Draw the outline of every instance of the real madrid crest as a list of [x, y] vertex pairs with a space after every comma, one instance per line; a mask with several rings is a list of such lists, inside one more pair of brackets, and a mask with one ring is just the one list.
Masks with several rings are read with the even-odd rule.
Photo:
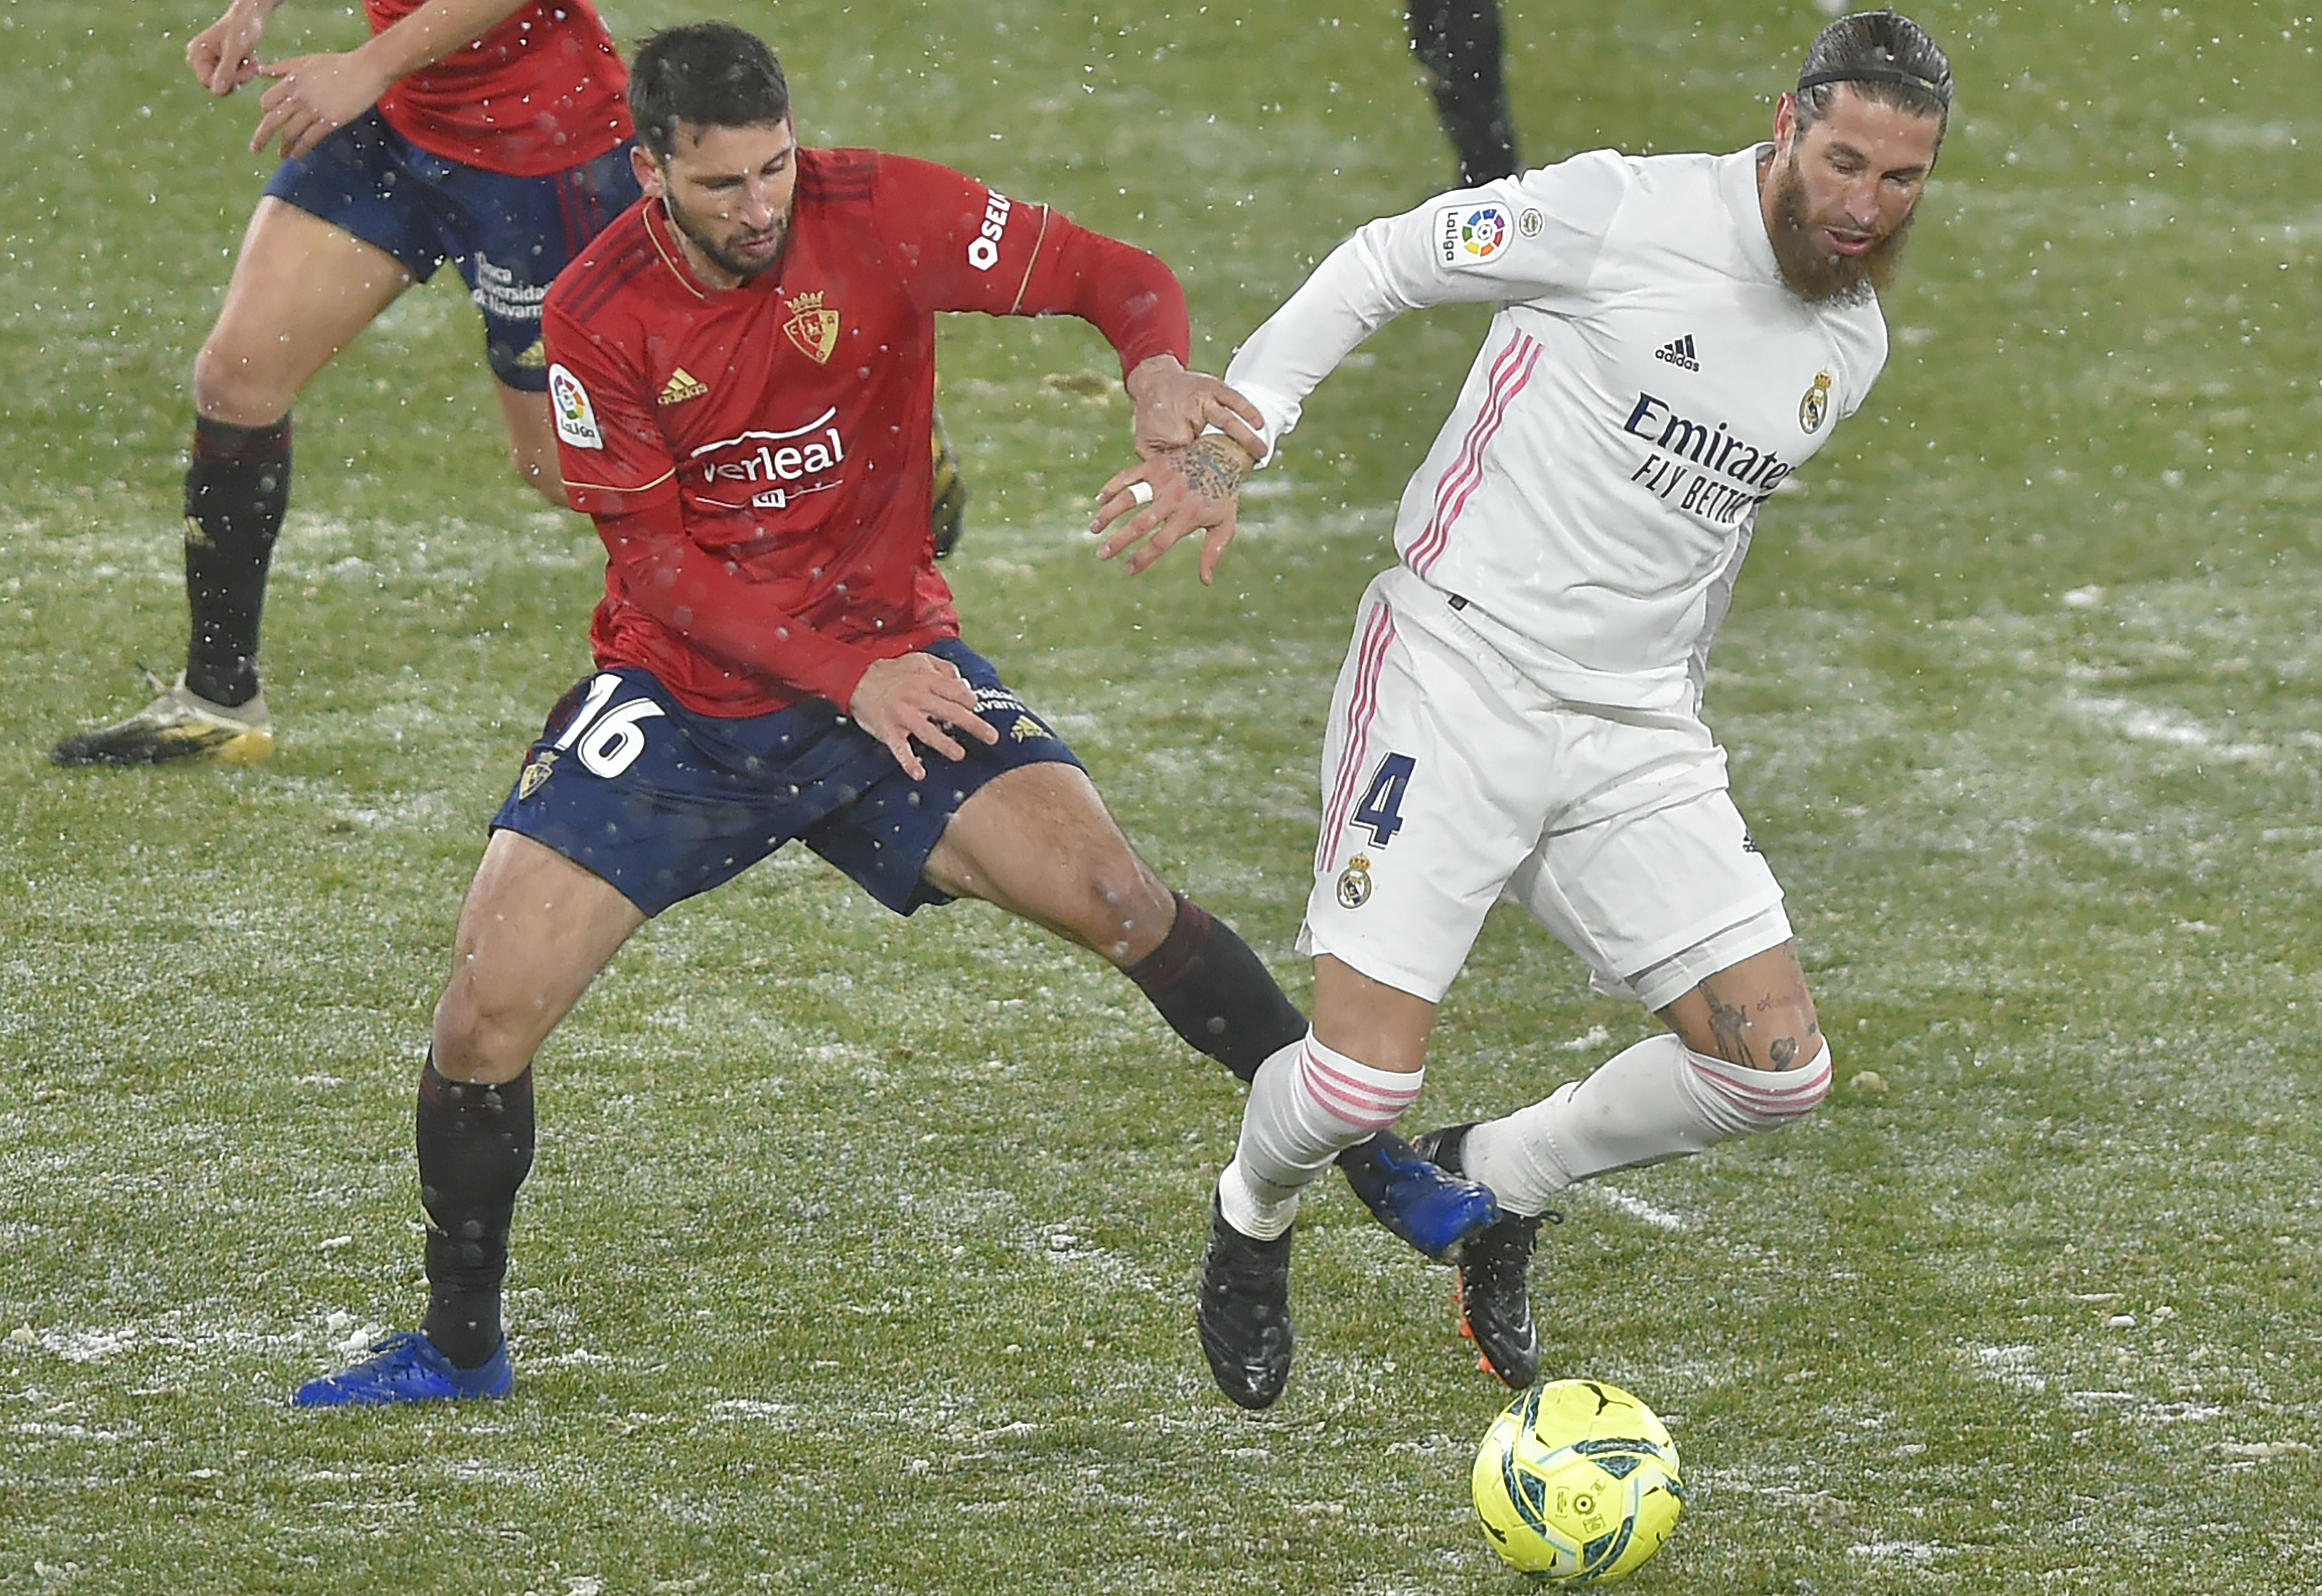
[[842, 322], [836, 309], [824, 308], [822, 293], [818, 290], [800, 295], [786, 307], [791, 313], [782, 328], [794, 345], [818, 363], [827, 363], [834, 352]]
[[1820, 371], [1799, 402], [1798, 418], [1802, 430], [1810, 435], [1820, 431], [1827, 417], [1832, 388], [1835, 378], [1827, 369]]
[[1367, 903], [1372, 893], [1372, 884], [1369, 873], [1370, 862], [1367, 855], [1358, 852], [1337, 878], [1336, 894], [1340, 904], [1348, 910], [1358, 909]]

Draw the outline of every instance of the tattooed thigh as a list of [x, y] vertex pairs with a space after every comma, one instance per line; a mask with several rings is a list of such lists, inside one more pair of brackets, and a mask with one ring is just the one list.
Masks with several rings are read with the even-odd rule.
[[1690, 1049], [1751, 1069], [1782, 1071], [1811, 1062], [1822, 1048], [1814, 1004], [1792, 943], [1786, 943], [1720, 971], [1661, 1011], [1661, 1017]]

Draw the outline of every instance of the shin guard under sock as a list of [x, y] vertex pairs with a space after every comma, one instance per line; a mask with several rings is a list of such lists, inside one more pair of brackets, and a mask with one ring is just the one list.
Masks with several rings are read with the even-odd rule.
[[1302, 1189], [1346, 1149], [1387, 1128], [1419, 1096], [1424, 1071], [1406, 1073], [1376, 1069], [1324, 1046], [1309, 1034], [1268, 1059], [1254, 1082], [1245, 1110], [1235, 1157], [1220, 1178], [1220, 1205], [1229, 1223], [1248, 1237], [1268, 1241], [1289, 1228]]
[[249, 427], [197, 418], [191, 458], [185, 482], [185, 562], [192, 628], [187, 664], [187, 686], [191, 692], [215, 703], [233, 707], [254, 698], [260, 686], [256, 665], [261, 610], [271, 553], [287, 509], [291, 462], [291, 423], [288, 416], [268, 427]]
[[1179, 893], [1176, 915], [1161, 946], [1123, 972], [1142, 989], [1157, 1012], [1189, 1045], [1225, 1065], [1240, 1080], [1250, 1082], [1268, 1056], [1304, 1036], [1308, 1023], [1255, 954], [1231, 928]]
[[1698, 1153], [1722, 1142], [1778, 1128], [1810, 1113], [1827, 1095], [1833, 1076], [1827, 1041], [1805, 1065], [1787, 1071], [1760, 1071], [1689, 1050], [1677, 1035], [1662, 1034], [1641, 1041], [1538, 1104], [1470, 1129], [1462, 1146], [1463, 1173], [1491, 1187], [1504, 1209], [1522, 1215], [1543, 1212], [1564, 1187], [1598, 1175]]
[[502, 1340], [501, 1298], [516, 1196], [533, 1162], [535, 1125], [531, 1069], [498, 1086], [453, 1081], [437, 1072], [431, 1058], [423, 1073], [416, 1114], [416, 1142], [423, 1203], [427, 1217], [425, 1270], [432, 1289], [421, 1330], [457, 1367], [475, 1367], [489, 1360]]

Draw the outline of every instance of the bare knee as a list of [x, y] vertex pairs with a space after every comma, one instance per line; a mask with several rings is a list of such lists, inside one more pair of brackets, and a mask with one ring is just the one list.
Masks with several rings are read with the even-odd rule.
[[1824, 1048], [1814, 1003], [1792, 943], [1786, 942], [1715, 973], [1661, 1011], [1660, 1016], [1694, 1052], [1759, 1070], [1791, 1070], [1812, 1065]]
[[215, 332], [196, 356], [191, 393], [197, 416], [206, 420], [243, 427], [269, 426], [288, 413], [298, 391], [269, 373], [252, 355], [224, 342]]
[[1155, 950], [1166, 937], [1177, 912], [1174, 894], [1139, 860], [1124, 848], [1116, 854], [1076, 861], [1067, 890], [1065, 913], [1061, 929], [1115, 965], [1126, 968]]
[[1812, 1064], [1824, 1049], [1812, 1001], [1800, 994], [1794, 1002], [1761, 996], [1751, 1001], [1734, 1001], [1704, 986], [1664, 1013], [1687, 1047], [1696, 1052], [1750, 1069], [1774, 1071], [1795, 1069]]
[[498, 1083], [513, 1079], [528, 1067], [546, 1032], [535, 1006], [495, 1000], [464, 978], [455, 978], [439, 1001], [434, 1014], [433, 1057], [437, 1071], [452, 1080]]

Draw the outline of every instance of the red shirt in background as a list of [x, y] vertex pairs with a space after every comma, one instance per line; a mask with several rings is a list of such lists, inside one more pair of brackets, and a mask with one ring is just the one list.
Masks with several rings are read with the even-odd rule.
[[[414, 145], [451, 161], [511, 176], [541, 176], [580, 164], [614, 150], [633, 130], [625, 96], [628, 76], [609, 33], [590, 0], [533, 0], [485, 34], [396, 83], [378, 103], [382, 117]], [[381, 32], [425, 4], [423, 0], [364, 0], [372, 32]]]

